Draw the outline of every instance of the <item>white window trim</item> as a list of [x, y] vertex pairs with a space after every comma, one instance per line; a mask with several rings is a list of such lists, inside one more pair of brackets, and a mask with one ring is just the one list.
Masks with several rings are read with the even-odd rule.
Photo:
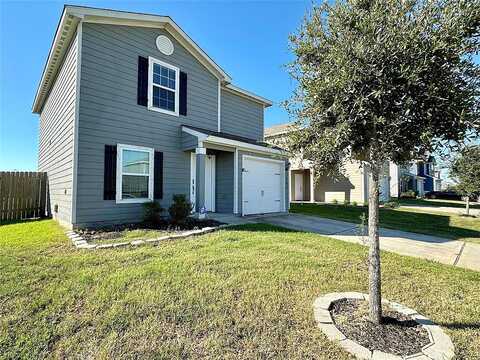
[[[167, 114], [179, 117], [179, 76], [180, 72], [179, 68], [149, 56], [148, 81], [148, 101], [147, 108], [150, 110]], [[157, 64], [175, 71], [175, 90], [161, 85], [156, 84], [154, 85], [164, 89], [175, 92], [175, 111], [171, 111], [153, 106], [153, 65]]]
[[[149, 202], [154, 200], [154, 193], [153, 189], [154, 183], [154, 149], [152, 148], [121, 144], [117, 144], [117, 166], [116, 189], [116, 203], [142, 203]], [[149, 155], [149, 171], [148, 178], [149, 176], [148, 187], [148, 198], [122, 199], [122, 183], [123, 175], [137, 175], [139, 174], [122, 173], [123, 150], [130, 150], [147, 152]]]

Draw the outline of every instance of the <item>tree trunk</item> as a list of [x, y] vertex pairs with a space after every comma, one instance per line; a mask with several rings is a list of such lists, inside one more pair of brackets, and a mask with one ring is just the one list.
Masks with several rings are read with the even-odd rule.
[[466, 214], [467, 216], [471, 215], [469, 213], [469, 207], [470, 203], [469, 205], [470, 200], [468, 195], [466, 198]]
[[369, 241], [369, 304], [370, 320], [376, 324], [380, 324], [382, 319], [381, 292], [381, 277], [380, 260], [379, 237], [379, 229], [378, 225], [379, 221], [379, 166], [371, 166], [370, 170], [369, 187], [369, 205], [368, 209], [369, 213], [368, 225]]

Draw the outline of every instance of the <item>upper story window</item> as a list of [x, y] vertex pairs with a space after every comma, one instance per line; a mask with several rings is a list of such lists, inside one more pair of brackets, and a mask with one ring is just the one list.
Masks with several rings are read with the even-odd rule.
[[177, 116], [179, 115], [179, 68], [151, 57], [149, 59], [149, 70], [148, 109]]

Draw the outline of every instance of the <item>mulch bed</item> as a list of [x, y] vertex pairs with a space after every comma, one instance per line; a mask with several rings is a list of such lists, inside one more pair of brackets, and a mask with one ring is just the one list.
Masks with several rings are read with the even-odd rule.
[[155, 223], [138, 223], [115, 225], [92, 229], [79, 229], [75, 231], [87, 241], [116, 239], [121, 237], [124, 235], [123, 231], [142, 230], [156, 230], [164, 232], [170, 232], [170, 233], [201, 229], [207, 227], [215, 227], [220, 225], [223, 223], [209, 219], [202, 219], [188, 218], [185, 223], [181, 225], [175, 224], [165, 219], [163, 219]]
[[378, 350], [386, 353], [390, 353], [401, 356], [411, 355], [420, 352], [424, 346], [430, 343], [428, 333], [423, 327], [410, 317], [392, 310], [384, 306], [383, 309], [383, 322], [380, 326], [369, 321], [368, 314], [368, 304], [366, 301], [353, 299], [342, 299], [331, 303], [330, 312], [333, 320], [337, 328], [348, 338], [358, 343], [371, 351]]

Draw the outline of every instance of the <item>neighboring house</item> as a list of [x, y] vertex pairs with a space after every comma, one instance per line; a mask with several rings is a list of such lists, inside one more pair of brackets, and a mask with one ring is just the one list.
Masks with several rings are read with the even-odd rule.
[[[289, 180], [290, 186], [289, 193], [291, 201], [326, 202], [331, 202], [335, 200], [341, 202], [345, 201], [363, 203], [368, 201], [368, 172], [364, 166], [359, 162], [350, 162], [345, 165], [345, 172], [339, 179], [335, 179], [325, 176], [320, 177], [315, 184], [314, 177], [314, 171], [311, 167], [309, 161], [295, 157], [290, 159]], [[285, 146], [285, 139], [291, 128], [291, 124], [281, 124], [265, 129], [265, 141], [278, 146]], [[386, 164], [381, 181], [380, 196], [380, 201], [388, 201], [390, 196], [389, 191], [389, 187], [388, 164]]]
[[420, 160], [414, 161], [407, 165], [397, 165], [393, 163], [390, 163], [390, 192], [392, 197], [399, 197], [404, 192], [411, 190], [417, 192], [417, 195], [422, 197], [427, 193], [433, 191], [441, 191], [442, 183], [440, 172], [436, 167], [435, 157], [429, 156], [424, 160]]
[[170, 205], [174, 194], [186, 194], [194, 205], [197, 213], [207, 211], [232, 213], [240, 215], [287, 211], [289, 203], [286, 170], [288, 163], [283, 151], [263, 143], [264, 131], [264, 110], [271, 102], [231, 84], [231, 78], [169, 17], [73, 6], [66, 6], [61, 17], [33, 104], [33, 112], [40, 114], [39, 170], [48, 172], [50, 200], [53, 216], [68, 228], [141, 221], [142, 217], [142, 203], [157, 199], [165, 209]]

